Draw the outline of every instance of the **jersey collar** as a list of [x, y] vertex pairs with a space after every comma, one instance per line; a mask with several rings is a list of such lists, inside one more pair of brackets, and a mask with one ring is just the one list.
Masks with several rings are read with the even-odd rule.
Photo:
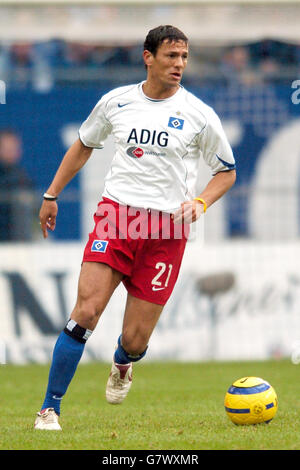
[[140, 93], [145, 100], [152, 102], [167, 102], [173, 99], [182, 91], [183, 87], [183, 86], [179, 84], [179, 88], [176, 92], [175, 94], [168, 98], [162, 99], [154, 99], [147, 96], [143, 91], [143, 84], [147, 81], [145, 80], [138, 84], [138, 88]]

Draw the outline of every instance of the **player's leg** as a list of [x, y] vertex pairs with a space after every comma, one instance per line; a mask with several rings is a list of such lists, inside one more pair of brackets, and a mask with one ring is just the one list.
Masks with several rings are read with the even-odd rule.
[[60, 403], [73, 377], [84, 350], [85, 344], [95, 327], [112, 294], [122, 279], [123, 275], [105, 264], [92, 262], [83, 263], [79, 279], [78, 288], [78, 293], [76, 305], [66, 326], [59, 336], [53, 351], [52, 363], [50, 368], [48, 384], [45, 398], [35, 424], [36, 429], [61, 429], [53, 420], [56, 421], [55, 416], [60, 415]]
[[77, 301], [70, 318], [75, 321], [85, 329], [94, 330], [100, 317], [104, 310], [112, 294], [121, 281], [123, 277], [122, 273], [112, 268], [108, 265], [100, 262], [85, 262], [82, 266], [78, 286], [78, 292]]
[[140, 299], [128, 293], [122, 329], [122, 339], [121, 343], [131, 359], [137, 358], [146, 351], [150, 337], [156, 325], [164, 307], [164, 306]]
[[[124, 277], [123, 282], [128, 292], [127, 304], [123, 323], [122, 334], [118, 340], [118, 345], [114, 355], [111, 373], [107, 383], [106, 394], [107, 401], [111, 403], [121, 403], [127, 394], [132, 382], [132, 362], [136, 362], [145, 356], [149, 339], [162, 311], [172, 292], [177, 279], [186, 243], [185, 233], [181, 227], [181, 237], [175, 237], [174, 225], [169, 214], [161, 215], [155, 229], [159, 235], [158, 239], [152, 236], [152, 216], [149, 211], [148, 217], [149, 239], [139, 239], [137, 248], [134, 255], [134, 264], [130, 275]], [[164, 231], [167, 225], [168, 230]]]
[[122, 333], [119, 338], [117, 348], [114, 355], [111, 371], [106, 388], [106, 398], [109, 403], [118, 404], [122, 402], [126, 396], [132, 384], [132, 362], [137, 362], [145, 356], [149, 340], [152, 333], [163, 309], [162, 305], [155, 304], [138, 298], [128, 294], [122, 329]]

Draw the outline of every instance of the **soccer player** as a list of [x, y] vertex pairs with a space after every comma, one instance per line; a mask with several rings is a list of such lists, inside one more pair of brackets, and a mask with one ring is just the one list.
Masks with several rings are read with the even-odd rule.
[[[150, 30], [145, 40], [143, 56], [146, 68], [146, 80], [140, 83], [115, 89], [103, 96], [79, 129], [79, 138], [67, 151], [46, 193], [40, 211], [40, 223], [44, 237], [48, 237], [48, 229], [54, 231], [58, 209], [56, 200], [63, 189], [88, 160], [94, 148], [102, 148], [107, 135], [114, 134], [116, 149], [110, 170], [105, 179], [105, 189], [94, 217], [95, 225], [84, 250], [76, 304], [64, 329], [59, 336], [54, 349], [45, 398], [35, 422], [35, 429], [59, 430], [60, 405], [75, 372], [85, 346], [116, 287], [122, 282], [127, 290], [127, 298], [121, 334], [118, 339], [106, 388], [106, 398], [109, 403], [118, 404], [124, 400], [132, 384], [132, 364], [145, 356], [151, 334], [173, 289], [177, 279], [188, 235], [188, 227], [235, 183], [235, 163], [233, 154], [218, 117], [212, 109], [181, 86], [180, 82], [188, 60], [188, 38], [174, 26], [166, 25]], [[212, 177], [200, 195], [194, 195], [198, 163], [201, 156], [212, 169]]]

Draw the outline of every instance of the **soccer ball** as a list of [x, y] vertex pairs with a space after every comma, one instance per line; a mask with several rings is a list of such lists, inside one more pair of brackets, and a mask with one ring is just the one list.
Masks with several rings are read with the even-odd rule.
[[229, 388], [225, 396], [224, 402], [225, 410], [228, 416], [233, 423], [239, 425], [246, 425], [262, 423], [269, 423], [274, 417], [277, 411], [278, 405], [277, 395], [273, 387], [266, 381], [257, 377], [243, 377], [232, 384]]

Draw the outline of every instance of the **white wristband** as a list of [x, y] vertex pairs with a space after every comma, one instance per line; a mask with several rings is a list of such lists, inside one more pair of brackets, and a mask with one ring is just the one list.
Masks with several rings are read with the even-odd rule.
[[50, 201], [54, 201], [58, 199], [58, 197], [57, 196], [53, 196], [47, 193], [44, 193], [43, 196], [44, 199]]

